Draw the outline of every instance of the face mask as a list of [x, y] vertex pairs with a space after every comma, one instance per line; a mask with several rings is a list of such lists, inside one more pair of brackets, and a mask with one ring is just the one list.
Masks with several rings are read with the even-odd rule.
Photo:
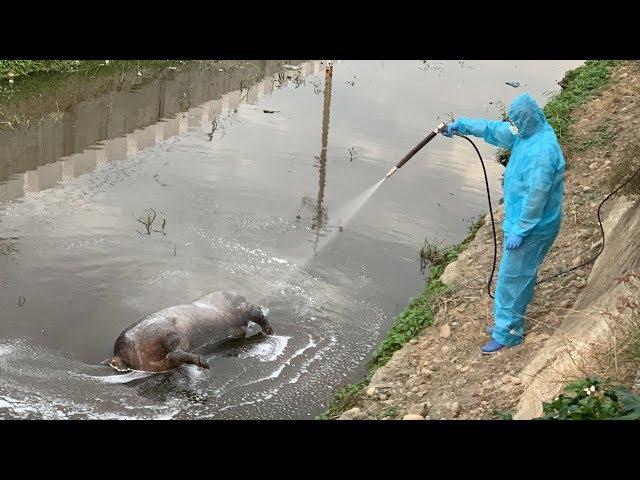
[[509, 122], [510, 126], [509, 127], [512, 134], [517, 135], [519, 134], [519, 130], [518, 129], [510, 118], [506, 118], [507, 122]]

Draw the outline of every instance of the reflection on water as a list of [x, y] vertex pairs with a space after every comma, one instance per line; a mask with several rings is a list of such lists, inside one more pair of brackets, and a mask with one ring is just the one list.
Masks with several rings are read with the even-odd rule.
[[[243, 104], [254, 104], [277, 88], [285, 88], [292, 79], [285, 77], [281, 83], [277, 83], [278, 75], [282, 73], [281, 62], [259, 61], [257, 75], [246, 77], [241, 70], [234, 70], [231, 75], [208, 71], [176, 71], [168, 78], [159, 78], [137, 89], [135, 96], [126, 91], [113, 92], [99, 99], [85, 102], [58, 116], [43, 118], [39, 125], [18, 133], [0, 131], [0, 202], [14, 201], [28, 193], [33, 193], [53, 187], [60, 182], [86, 174], [105, 164], [121, 161], [139, 154], [192, 128], [198, 128], [203, 124], [235, 112]], [[320, 61], [301, 64], [300, 77], [319, 71]], [[218, 130], [225, 128], [218, 124]]]
[[326, 167], [327, 147], [329, 130], [330, 112], [333, 65], [326, 66], [325, 75], [324, 98], [323, 104], [321, 148], [318, 168], [319, 170], [319, 183], [315, 215], [311, 226], [316, 232], [316, 236], [314, 244], [314, 254], [317, 254], [317, 250], [320, 233], [326, 219], [326, 212], [323, 205], [324, 199], [324, 193], [326, 178]]

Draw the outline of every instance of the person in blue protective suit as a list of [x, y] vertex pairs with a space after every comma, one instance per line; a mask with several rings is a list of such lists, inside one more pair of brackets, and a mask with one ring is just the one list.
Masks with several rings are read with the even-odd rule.
[[523, 340], [525, 328], [524, 318], [527, 307], [533, 296], [538, 269], [554, 241], [560, 228], [563, 197], [565, 163], [563, 154], [554, 131], [547, 121], [542, 110], [530, 94], [524, 93], [515, 98], [508, 109], [508, 121], [492, 121], [477, 119], [460, 118], [448, 125], [442, 133], [449, 137], [456, 134], [477, 136], [491, 144], [512, 151], [504, 175], [504, 201], [505, 215], [503, 224], [504, 248], [499, 270], [494, 302], [494, 326], [491, 331], [492, 339], [480, 349], [483, 354], [495, 353], [503, 348], [520, 344]]

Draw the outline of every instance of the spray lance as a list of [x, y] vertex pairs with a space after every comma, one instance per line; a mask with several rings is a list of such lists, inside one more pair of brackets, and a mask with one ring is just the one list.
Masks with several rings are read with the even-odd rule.
[[442, 122], [432, 131], [417, 145], [408, 153], [386, 174], [385, 179], [389, 178], [392, 175], [399, 169], [420, 150], [428, 143], [440, 133], [444, 130], [448, 123]]

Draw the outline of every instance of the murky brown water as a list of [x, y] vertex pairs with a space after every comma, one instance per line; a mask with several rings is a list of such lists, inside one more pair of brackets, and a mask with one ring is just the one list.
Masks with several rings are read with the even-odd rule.
[[[302, 80], [281, 82], [279, 62], [257, 62], [252, 81], [241, 68], [228, 73], [184, 68], [136, 87], [117, 90], [77, 104], [69, 111], [45, 119], [24, 132], [0, 132], [0, 416], [38, 418], [308, 418], [317, 415], [337, 387], [362, 375], [365, 360], [408, 299], [422, 291], [417, 253], [425, 236], [456, 242], [464, 237], [470, 219], [487, 210], [481, 168], [466, 141], [437, 138], [378, 190], [348, 224], [343, 224], [346, 204], [377, 181], [449, 111], [459, 116], [497, 116], [496, 100], [506, 103], [525, 88], [542, 101], [566, 70], [581, 62], [479, 62], [359, 61], [334, 63], [332, 82], [325, 84], [325, 64], [318, 61], [297, 63]], [[221, 289], [234, 289], [267, 308], [278, 336], [218, 344], [208, 350], [209, 371], [186, 368], [155, 376], [117, 375], [99, 362], [110, 356], [115, 339], [124, 328], [146, 314]], [[151, 207], [158, 214], [150, 236], [138, 220]], [[493, 163], [488, 166], [498, 198], [500, 166]], [[503, 84], [511, 79], [528, 85], [515, 89]], [[482, 144], [481, 151], [490, 158], [494, 149]]]

